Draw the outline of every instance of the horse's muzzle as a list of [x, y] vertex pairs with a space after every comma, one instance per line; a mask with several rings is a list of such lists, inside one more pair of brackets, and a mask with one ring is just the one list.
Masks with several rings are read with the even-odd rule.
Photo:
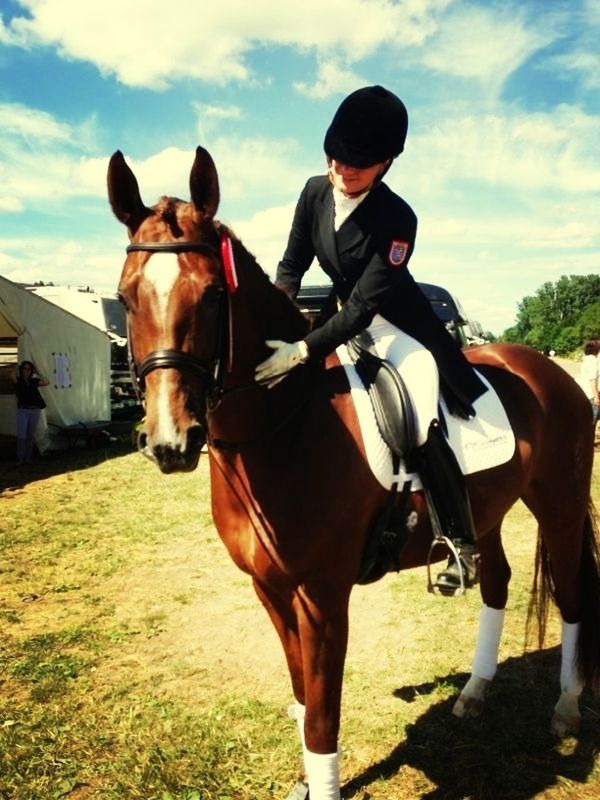
[[138, 436], [138, 450], [146, 457], [158, 466], [161, 471], [166, 474], [177, 472], [186, 472], [193, 471], [198, 464], [202, 448], [206, 442], [207, 431], [203, 426], [195, 425], [187, 431], [186, 443], [184, 449], [179, 445], [161, 443], [155, 444], [151, 443], [146, 432], [142, 430]]

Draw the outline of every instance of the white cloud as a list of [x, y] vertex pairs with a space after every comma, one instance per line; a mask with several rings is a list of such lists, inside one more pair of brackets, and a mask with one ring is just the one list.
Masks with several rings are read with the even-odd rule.
[[422, 63], [440, 73], [468, 79], [475, 79], [486, 86], [488, 92], [495, 96], [507, 77], [535, 51], [551, 42], [556, 37], [550, 25], [542, 20], [534, 27], [527, 25], [518, 5], [509, 5], [504, 8], [494, 7], [478, 7], [465, 3], [453, 3], [450, 7], [422, 54]]
[[[273, 197], [289, 191], [289, 185], [298, 191], [307, 178], [307, 169], [297, 162], [298, 144], [291, 140], [276, 140], [264, 138], [242, 138], [222, 136], [216, 139], [209, 149], [218, 172], [221, 195], [227, 205], [252, 196], [258, 205], [261, 197], [269, 196]], [[142, 161], [132, 159], [125, 153], [125, 158], [136, 176], [144, 202], [152, 206], [162, 194], [180, 197], [185, 200], [189, 198], [189, 177], [195, 154], [194, 150], [186, 150], [172, 147], [163, 150]], [[95, 160], [86, 164], [102, 170], [106, 174], [107, 160]]]
[[557, 56], [551, 62], [555, 68], [562, 69], [578, 74], [585, 89], [589, 90], [598, 89], [600, 86], [600, 59], [597, 51], [584, 51], [580, 51]]
[[[61, 122], [47, 113], [17, 105], [0, 104], [0, 174], [1, 178], [0, 213], [13, 213], [23, 210], [27, 204], [51, 199], [55, 205], [71, 197], [106, 197], [106, 176], [109, 155], [89, 158], [78, 151], [81, 129]], [[281, 196], [287, 181], [297, 190], [307, 176], [307, 166], [298, 163], [299, 144], [291, 140], [223, 136], [216, 138], [211, 147], [211, 153], [217, 164], [224, 196], [233, 203], [245, 197], [270, 193]], [[170, 146], [141, 161], [136, 161], [125, 154], [139, 180], [143, 198], [149, 206], [165, 193], [185, 199], [189, 198], [189, 176], [195, 152]], [[232, 106], [197, 106], [203, 117], [216, 122], [241, 118], [241, 108]]]
[[[25, 240], [17, 237], [0, 237], [0, 274], [12, 281], [32, 284], [38, 281], [51, 281], [57, 284], [68, 286], [93, 286], [99, 291], [115, 291], [125, 256], [124, 249], [125, 237], [121, 246], [117, 235], [116, 247], [110, 248], [110, 237], [104, 236], [98, 240], [92, 237], [83, 245], [79, 242], [59, 234], [44, 234], [38, 232], [35, 237], [29, 237]], [[116, 234], [121, 233], [117, 224], [115, 228]]]
[[205, 5], [199, 10], [196, 0], [181, 0], [175, 12], [168, 4], [134, 0], [104, 0], [102, 4], [75, 3], [71, 0], [20, 0], [31, 16], [15, 17], [0, 33], [0, 39], [15, 46], [32, 47], [39, 44], [53, 46], [66, 58], [90, 61], [103, 73], [115, 75], [125, 85], [162, 89], [182, 77], [190, 77], [221, 84], [231, 81], [246, 82], [254, 78], [245, 60], [250, 50], [270, 44], [330, 55], [335, 50], [356, 61], [371, 54], [385, 41], [398, 47], [421, 44], [434, 27], [433, 17], [448, 4], [449, 0], [307, 0], [301, 3], [282, 3], [277, 0], [253, 0], [252, 4], [239, 0], [223, 0], [215, 5]]
[[424, 194], [460, 181], [473, 181], [481, 185], [533, 190], [552, 189], [578, 193], [594, 193], [600, 188], [600, 168], [596, 155], [597, 142], [600, 137], [600, 117], [589, 115], [575, 107], [561, 106], [552, 112], [527, 115], [508, 110], [502, 115], [495, 113], [467, 116], [452, 115], [444, 109], [439, 110], [440, 126], [412, 133], [403, 162], [403, 170], [412, 175], [421, 176], [421, 190]]
[[0, 103], [0, 130], [3, 136], [18, 137], [23, 140], [50, 143], [70, 142], [72, 136], [72, 129], [69, 125], [59, 122], [51, 115], [43, 111], [38, 110], [16, 103]]
[[296, 91], [309, 97], [323, 99], [337, 93], [346, 94], [360, 86], [369, 82], [334, 60], [320, 60], [318, 64], [317, 77], [314, 84], [310, 85], [305, 82], [296, 82], [292, 85]]
[[232, 121], [239, 122], [244, 116], [242, 109], [236, 105], [214, 105], [197, 103], [193, 103], [192, 106], [198, 117], [197, 128], [197, 133], [199, 141], [206, 141], [210, 133], [219, 128], [222, 123], [230, 124]]
[[254, 197], [256, 203], [260, 202], [258, 198], [268, 196], [272, 198], [288, 194], [290, 190], [296, 194], [304, 184], [311, 170], [303, 160], [299, 145], [293, 140], [276, 140], [264, 138], [242, 138], [222, 136], [213, 143], [210, 150], [218, 171], [224, 201], [235, 201], [245, 198]]
[[95, 121], [93, 116], [80, 124], [74, 125], [61, 121], [49, 113], [16, 103], [0, 103], [0, 178], [3, 195], [0, 199], [0, 213], [11, 213], [22, 211], [29, 200], [51, 199], [58, 201], [65, 197], [97, 194], [106, 179], [101, 175], [99, 164], [80, 155], [95, 139]]
[[[505, 212], [500, 220], [494, 208], [482, 209], [479, 215], [445, 216], [439, 212], [428, 215], [421, 223], [420, 238], [427, 236], [430, 249], [450, 255], [467, 243], [471, 251], [487, 257], [490, 252], [502, 252], [505, 256], [508, 248], [513, 253], [517, 250], [521, 252], [546, 250], [552, 254], [567, 250], [583, 250], [600, 246], [600, 231], [594, 223], [594, 214], [591, 210], [586, 217], [567, 222], [562, 207], [550, 205], [537, 207], [535, 218], [524, 217], [517, 212]], [[536, 251], [535, 258], [540, 256]]]
[[282, 206], [265, 209], [253, 214], [250, 218], [235, 221], [230, 225], [249, 251], [253, 253], [258, 262], [267, 273], [274, 277], [276, 266], [283, 254], [289, 233], [295, 207], [295, 202]]
[[22, 203], [18, 198], [8, 196], [0, 197], [0, 213], [18, 213], [23, 211], [24, 207]]

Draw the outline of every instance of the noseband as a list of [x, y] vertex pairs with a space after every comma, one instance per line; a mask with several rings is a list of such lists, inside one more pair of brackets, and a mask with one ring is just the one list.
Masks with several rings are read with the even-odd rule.
[[[220, 300], [218, 316], [218, 329], [214, 358], [207, 364], [193, 355], [180, 350], [170, 349], [160, 349], [151, 352], [143, 358], [139, 365], [136, 365], [131, 346], [131, 338], [128, 330], [128, 360], [133, 383], [140, 402], [145, 403], [145, 378], [149, 373], [158, 369], [173, 368], [181, 372], [191, 373], [205, 381], [206, 396], [215, 392], [220, 385], [221, 355], [223, 341], [223, 301]], [[178, 242], [143, 242], [131, 244], [125, 249], [128, 254], [134, 252], [167, 253], [180, 254], [186, 252], [193, 252], [219, 258], [216, 248], [208, 244], [185, 241]]]

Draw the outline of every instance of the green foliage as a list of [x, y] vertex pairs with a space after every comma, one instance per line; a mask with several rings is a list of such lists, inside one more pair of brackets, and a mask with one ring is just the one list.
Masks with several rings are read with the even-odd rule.
[[549, 352], [552, 348], [559, 354], [571, 353], [587, 339], [600, 336], [600, 275], [591, 274], [584, 276], [573, 275], [569, 276], [563, 275], [556, 283], [546, 282], [537, 291], [535, 295], [525, 297], [519, 305], [516, 324], [504, 332], [501, 339], [505, 341], [525, 344], [543, 352]]

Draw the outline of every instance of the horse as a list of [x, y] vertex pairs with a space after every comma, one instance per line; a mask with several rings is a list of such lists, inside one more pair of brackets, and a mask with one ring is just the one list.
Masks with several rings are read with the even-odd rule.
[[[216, 529], [235, 564], [247, 573], [280, 638], [289, 672], [311, 800], [340, 799], [337, 753], [343, 673], [347, 646], [349, 597], [360, 572], [368, 532], [387, 495], [370, 470], [346, 374], [335, 352], [321, 362], [299, 366], [271, 390], [254, 382], [254, 367], [269, 354], [265, 339], [298, 340], [307, 332], [307, 318], [273, 283], [235, 234], [216, 218], [220, 197], [217, 169], [208, 151], [198, 146], [190, 174], [190, 201], [164, 196], [151, 208], [143, 203], [136, 178], [119, 150], [112, 155], [108, 169], [108, 196], [113, 213], [128, 229], [129, 244], [117, 292], [127, 311], [131, 367], [144, 404], [145, 420], [138, 447], [165, 473], [195, 470], [204, 446], [208, 449], [213, 517]], [[466, 349], [467, 357], [495, 388], [515, 434], [515, 451], [507, 463], [467, 476], [467, 484], [478, 537], [482, 610], [472, 673], [452, 709], [457, 716], [473, 716], [483, 712], [486, 688], [494, 676], [511, 573], [500, 535], [504, 516], [520, 497], [539, 523], [536, 566], [531, 609], [539, 624], [541, 647], [548, 604], [554, 600], [562, 617], [561, 690], [550, 727], [560, 737], [577, 731], [580, 724], [579, 696], [585, 683], [595, 693], [600, 689], [600, 581], [598, 527], [590, 494], [593, 457], [589, 403], [572, 378], [551, 360], [525, 346], [498, 343]], [[408, 509], [417, 521], [400, 556], [400, 570], [425, 565], [433, 533], [422, 491], [411, 492]]]

